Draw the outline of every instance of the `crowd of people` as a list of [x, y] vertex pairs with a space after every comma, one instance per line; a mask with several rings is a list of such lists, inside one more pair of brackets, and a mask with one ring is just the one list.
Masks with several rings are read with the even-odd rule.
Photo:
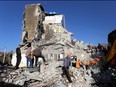
[[[42, 54], [41, 48], [37, 48], [33, 50], [32, 49], [31, 43], [28, 43], [27, 45], [25, 57], [26, 57], [26, 64], [27, 68], [32, 68], [33, 66], [37, 67], [38, 59], [38, 58], [42, 58], [45, 64], [47, 64], [45, 59], [43, 55]], [[17, 59], [15, 68], [18, 69], [21, 61], [21, 52], [20, 48], [23, 46], [19, 44], [19, 45], [16, 49], [16, 57]], [[35, 61], [35, 66], [34, 64]], [[34, 60], [34, 58], [35, 58], [35, 59]]]

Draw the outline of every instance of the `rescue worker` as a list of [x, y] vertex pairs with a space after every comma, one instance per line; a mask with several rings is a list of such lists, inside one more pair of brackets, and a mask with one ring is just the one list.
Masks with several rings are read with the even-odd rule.
[[17, 59], [15, 68], [18, 69], [21, 61], [21, 49], [20, 51], [21, 46], [20, 43], [16, 49], [16, 55]]
[[43, 59], [45, 65], [47, 65], [45, 58], [42, 53], [42, 52], [41, 48], [37, 48], [33, 50], [32, 54], [35, 58], [35, 67], [37, 67], [38, 59], [39, 57]]
[[[72, 60], [74, 60], [74, 58], [71, 59], [71, 57], [69, 53], [66, 57], [66, 58], [63, 59], [63, 65], [62, 69], [63, 71], [62, 76], [65, 75], [66, 75], [67, 78], [70, 83], [72, 83], [72, 82], [69, 72], [69, 67], [71, 63]], [[62, 59], [61, 58], [61, 60], [62, 60]]]

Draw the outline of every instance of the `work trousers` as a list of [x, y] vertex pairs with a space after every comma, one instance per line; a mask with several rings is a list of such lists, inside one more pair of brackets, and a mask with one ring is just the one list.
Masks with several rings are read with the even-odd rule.
[[70, 83], [72, 83], [72, 81], [68, 70], [70, 69], [67, 67], [62, 67], [63, 73], [64, 76], [65, 74], [67, 78]]
[[27, 58], [27, 69], [28, 67], [32, 68], [33, 67], [32, 62], [31, 56], [30, 58], [29, 56], [25, 58]]
[[19, 65], [21, 61], [21, 56], [17, 56], [16, 67], [17, 70], [19, 67]]
[[44, 63], [46, 62], [44, 56], [35, 56], [35, 67], [37, 67], [38, 59], [39, 57], [43, 59]]

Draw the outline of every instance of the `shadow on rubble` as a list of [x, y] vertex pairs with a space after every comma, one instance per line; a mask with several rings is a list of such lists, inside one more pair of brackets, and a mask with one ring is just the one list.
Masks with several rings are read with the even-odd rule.
[[93, 83], [92, 86], [95, 87], [93, 86], [102, 87], [116, 87], [116, 70], [110, 68], [108, 69], [104, 68], [100, 68], [100, 72], [98, 73], [92, 73], [92, 76], [95, 81], [94, 85]]
[[23, 87], [23, 86], [11, 84], [12, 83], [6, 83], [2, 81], [1, 83], [0, 81], [0, 87]]
[[0, 87], [22, 87], [24, 86], [16, 85], [11, 83], [7, 83], [1, 80], [4, 78], [6, 78], [7, 71], [8, 72], [10, 72], [10, 70], [15, 70], [15, 68], [11, 66], [9, 66], [5, 63], [0, 62]]

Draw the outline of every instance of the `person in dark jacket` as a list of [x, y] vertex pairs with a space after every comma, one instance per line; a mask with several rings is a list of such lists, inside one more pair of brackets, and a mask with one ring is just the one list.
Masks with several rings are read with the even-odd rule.
[[10, 59], [9, 65], [12, 66], [11, 60], [12, 61], [13, 52], [12, 49], [9, 53]]
[[16, 49], [16, 57], [17, 59], [15, 68], [18, 69], [21, 61], [21, 49], [20, 51], [21, 45], [19, 45]]
[[41, 48], [37, 48], [33, 50], [33, 56], [35, 56], [35, 67], [37, 67], [38, 59], [39, 57], [43, 59], [44, 63], [46, 63], [45, 57], [43, 56]]

